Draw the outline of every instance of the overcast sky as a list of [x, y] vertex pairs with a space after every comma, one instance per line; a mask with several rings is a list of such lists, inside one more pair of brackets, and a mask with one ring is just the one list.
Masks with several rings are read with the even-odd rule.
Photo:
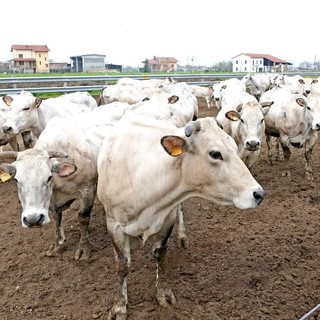
[[70, 62], [70, 56], [86, 54], [102, 54], [106, 56], [106, 62], [126, 66], [142, 66], [141, 61], [157, 56], [175, 57], [181, 65], [188, 64], [211, 66], [217, 62], [226, 61], [241, 53], [255, 53], [270, 54], [276, 57], [293, 63], [297, 66], [304, 61], [312, 62], [320, 59], [320, 45], [318, 40], [319, 24], [319, 14], [317, 0], [292, 1], [270, 0], [266, 1], [254, 0], [224, 0], [220, 1], [200, 0], [192, 1], [164, 0], [91, 0], [87, 1], [65, 0], [48, 1], [34, 0], [1, 0], [1, 24], [0, 61], [6, 61], [12, 58], [11, 44], [47, 45], [50, 50], [48, 59], [58, 62]]

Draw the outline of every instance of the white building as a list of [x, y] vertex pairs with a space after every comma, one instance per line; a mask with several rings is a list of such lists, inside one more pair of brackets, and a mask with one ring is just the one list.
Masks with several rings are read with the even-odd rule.
[[249, 72], [247, 73], [254, 72], [283, 72], [288, 70], [288, 66], [292, 66], [292, 63], [286, 61], [273, 56], [268, 54], [258, 54], [246, 53], [242, 53], [232, 58], [233, 68], [233, 72]]
[[70, 57], [71, 61], [72, 69], [73, 72], [91, 72], [104, 71], [106, 70], [105, 63], [105, 55], [97, 54], [87, 54], [83, 55], [75, 56]]

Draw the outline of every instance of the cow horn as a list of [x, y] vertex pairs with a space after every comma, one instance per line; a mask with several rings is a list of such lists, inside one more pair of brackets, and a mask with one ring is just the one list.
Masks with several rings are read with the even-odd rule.
[[65, 152], [55, 151], [48, 151], [49, 157], [52, 158], [68, 158], [68, 154], [64, 153]]
[[196, 131], [199, 131], [200, 129], [200, 122], [198, 121], [194, 121], [190, 122], [186, 125], [185, 130], [185, 134], [188, 138], [189, 137]]
[[3, 151], [5, 152], [0, 152], [0, 160], [11, 160], [15, 161], [17, 159], [18, 153], [19, 152], [13, 151]]

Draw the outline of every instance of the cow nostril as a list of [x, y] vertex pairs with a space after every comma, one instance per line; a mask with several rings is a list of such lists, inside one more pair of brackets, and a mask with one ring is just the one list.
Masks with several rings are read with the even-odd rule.
[[6, 133], [10, 133], [12, 131], [12, 127], [8, 126], [3, 126], [3, 132]]
[[45, 218], [44, 214], [40, 214], [39, 218], [37, 220], [37, 225], [42, 225], [43, 222]]
[[257, 191], [259, 192], [255, 191], [253, 192], [253, 196], [255, 199], [257, 204], [260, 204], [262, 201], [265, 195], [265, 193], [262, 189], [262, 191]]

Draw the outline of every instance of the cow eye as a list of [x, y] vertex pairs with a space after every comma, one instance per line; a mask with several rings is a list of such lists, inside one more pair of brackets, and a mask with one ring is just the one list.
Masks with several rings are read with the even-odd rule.
[[52, 177], [52, 175], [48, 177], [47, 183], [49, 183], [51, 181]]
[[309, 110], [310, 112], [311, 108], [307, 106], [307, 108], [306, 106], [307, 110]]
[[30, 107], [26, 107], [21, 110], [26, 111], [30, 109]]
[[210, 151], [209, 153], [210, 157], [214, 159], [223, 160], [223, 158], [220, 152], [218, 151]]

